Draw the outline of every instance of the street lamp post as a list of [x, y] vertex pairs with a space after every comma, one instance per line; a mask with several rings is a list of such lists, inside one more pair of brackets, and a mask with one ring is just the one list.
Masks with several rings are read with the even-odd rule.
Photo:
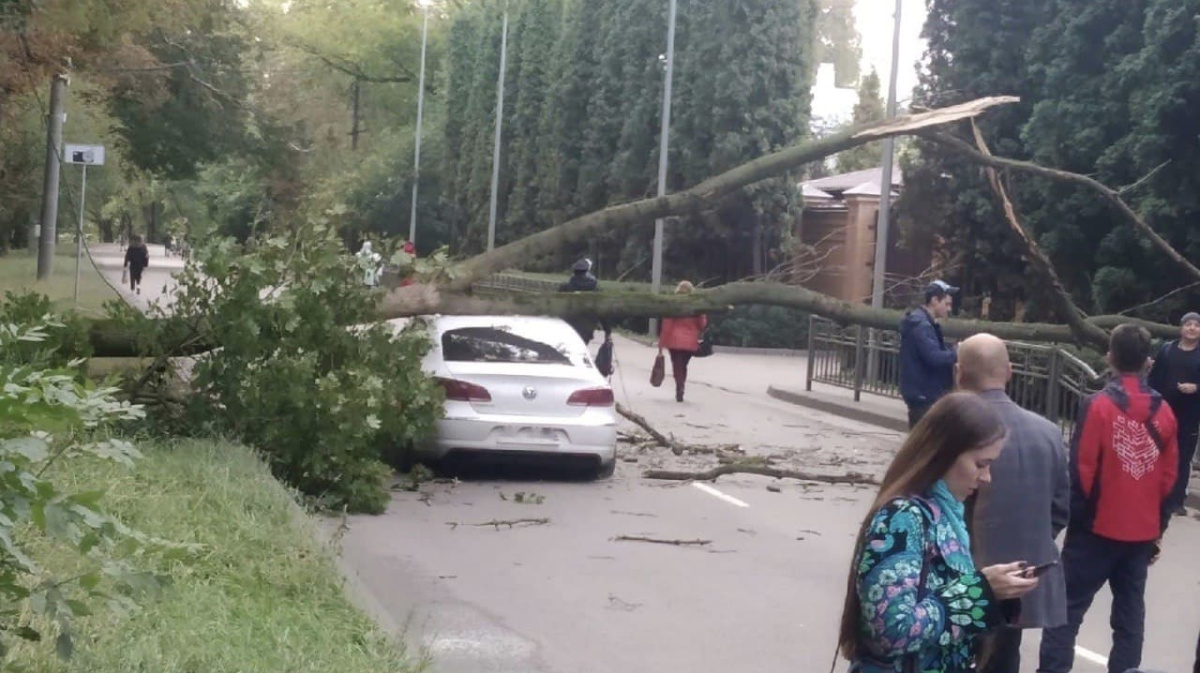
[[409, 241], [415, 244], [417, 217], [418, 190], [420, 175], [420, 161], [423, 107], [424, 87], [426, 63], [426, 51], [428, 26], [429, 0], [419, 0], [423, 10], [423, 22], [418, 93], [418, 103], [415, 136], [415, 150], [410, 222]]
[[494, 250], [497, 213], [498, 189], [498, 183], [500, 168], [505, 75], [508, 20], [508, 6], [506, 0], [504, 8], [502, 24], [502, 36], [498, 82], [495, 126], [493, 159], [487, 240], [487, 250]]
[[[879, 308], [883, 306], [891, 205], [891, 190], [894, 156], [894, 139], [890, 136], [884, 140], [882, 157], [879, 219], [877, 228], [872, 291], [872, 307]], [[902, 0], [896, 0], [895, 5], [892, 57], [886, 113], [886, 119], [895, 118], [897, 102], [897, 86], [901, 25]]]
[[[672, 90], [676, 17], [676, 0], [669, 0], [666, 65], [662, 105], [660, 136], [660, 150], [657, 186], [657, 196], [661, 198], [666, 195], [670, 122]], [[655, 223], [652, 264], [652, 292], [657, 293], [661, 290], [664, 229], [664, 220], [660, 217]], [[658, 321], [655, 317], [650, 322], [650, 331], [652, 335], [657, 333]]]

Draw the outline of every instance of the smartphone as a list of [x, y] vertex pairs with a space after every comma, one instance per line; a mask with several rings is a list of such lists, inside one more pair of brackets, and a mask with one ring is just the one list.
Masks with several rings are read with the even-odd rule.
[[1040, 576], [1046, 572], [1049, 569], [1057, 565], [1059, 561], [1055, 560], [1050, 562], [1025, 568], [1022, 574], [1028, 578], [1035, 578]]

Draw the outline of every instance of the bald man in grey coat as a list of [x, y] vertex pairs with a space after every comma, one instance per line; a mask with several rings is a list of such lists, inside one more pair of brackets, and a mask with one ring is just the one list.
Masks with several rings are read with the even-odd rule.
[[[973, 555], [977, 566], [1024, 561], [1033, 566], [1060, 561], [1055, 539], [1068, 523], [1070, 486], [1066, 449], [1062, 433], [1056, 425], [1014, 403], [1004, 391], [1013, 374], [1005, 343], [991, 334], [980, 334], [964, 340], [959, 346], [956, 376], [959, 388], [980, 394], [1000, 415], [1008, 431], [1004, 449], [991, 467], [991, 484], [984, 484], [975, 496], [970, 519]], [[1018, 673], [1020, 669], [1020, 648], [1023, 629], [1056, 627], [1067, 623], [1065, 576], [1060, 562], [1045, 571], [1037, 588], [1022, 598], [1018, 619], [996, 633], [991, 654], [984, 665], [983, 673]]]

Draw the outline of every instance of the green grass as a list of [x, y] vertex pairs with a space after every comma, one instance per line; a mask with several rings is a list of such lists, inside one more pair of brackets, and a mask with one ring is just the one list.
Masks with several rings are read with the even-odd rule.
[[[202, 544], [202, 553], [183, 563], [160, 561], [156, 570], [169, 573], [173, 580], [157, 595], [143, 600], [141, 609], [125, 617], [100, 610], [77, 623], [75, 657], [66, 663], [55, 658], [52, 645], [24, 645], [15, 653], [36, 673], [386, 673], [417, 670], [371, 621], [348, 602], [328, 547], [318, 541], [314, 521], [299, 513], [288, 493], [248, 449], [222, 442], [189, 440], [143, 447], [146, 456], [134, 471], [88, 462], [70, 465], [63, 475], [73, 489], [105, 488], [105, 507], [139, 530], [168, 540]], [[75, 561], [67, 552], [41, 549], [39, 562], [68, 572]]]
[[[73, 246], [60, 246], [54, 261], [51, 277], [44, 281], [36, 281], [37, 259], [22, 251], [14, 251], [0, 257], [0, 297], [7, 291], [21, 291], [32, 290], [48, 296], [61, 311], [73, 308], [75, 273], [75, 254]], [[80, 282], [79, 311], [87, 315], [98, 315], [103, 313], [103, 302], [120, 298], [105, 282], [85, 255], [82, 261], [80, 272]]]

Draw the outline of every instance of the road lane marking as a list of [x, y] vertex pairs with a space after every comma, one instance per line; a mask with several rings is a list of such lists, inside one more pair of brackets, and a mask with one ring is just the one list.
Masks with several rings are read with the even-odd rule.
[[1077, 655], [1093, 663], [1103, 666], [1108, 666], [1108, 658], [1080, 646], [1076, 646], [1075, 651]]
[[702, 491], [718, 498], [733, 505], [744, 508], [749, 508], [748, 504], [734, 497], [724, 493], [713, 487], [701, 482], [692, 482], [692, 485]]

